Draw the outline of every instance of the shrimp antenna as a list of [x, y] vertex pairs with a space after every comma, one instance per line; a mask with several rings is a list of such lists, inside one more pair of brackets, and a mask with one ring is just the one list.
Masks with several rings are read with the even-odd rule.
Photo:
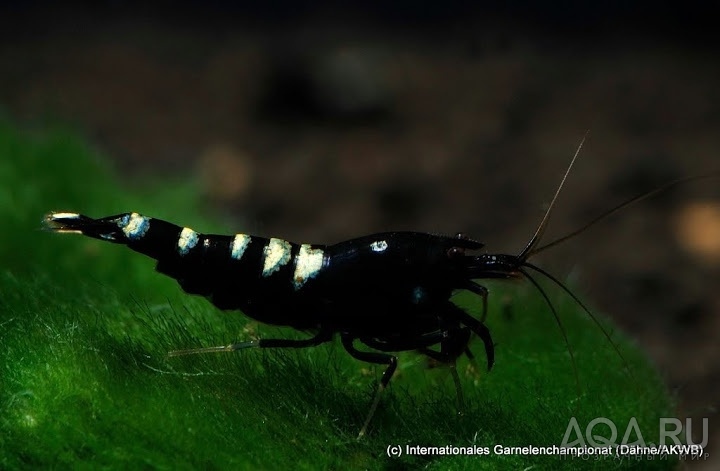
[[693, 181], [720, 176], [720, 169], [706, 174], [690, 176], [674, 180], [652, 190], [645, 192], [625, 201], [610, 209], [605, 211], [584, 225], [577, 229], [551, 242], [536, 248], [531, 248], [527, 253], [523, 251], [527, 258], [564, 242], [584, 232], [593, 226], [614, 214], [627, 207], [652, 197], [679, 185]]
[[577, 148], [573, 157], [565, 172], [565, 173], [541, 222], [530, 240], [517, 258], [522, 261], [524, 261], [532, 254], [537, 252], [534, 250], [542, 237], [549, 221], [549, 218], [559, 195], [572, 168], [586, 140], [589, 131], [586, 132]]

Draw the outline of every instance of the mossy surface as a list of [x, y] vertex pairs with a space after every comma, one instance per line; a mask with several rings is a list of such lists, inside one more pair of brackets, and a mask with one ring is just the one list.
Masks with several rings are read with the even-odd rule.
[[[208, 232], [232, 231], [202, 217], [192, 186], [162, 181], [133, 189], [113, 175], [81, 140], [64, 131], [24, 134], [0, 121], [0, 261], [0, 379], [0, 469], [55, 468], [248, 469], [556, 469], [638, 467], [637, 460], [560, 459], [554, 456], [496, 455], [493, 446], [559, 445], [573, 416], [583, 429], [594, 417], [605, 417], [617, 424], [620, 441], [631, 418], [635, 417], [646, 442], [657, 442], [658, 418], [672, 415], [672, 402], [653, 367], [636, 347], [603, 321], [627, 362], [627, 366], [600, 331], [570, 298], [557, 289], [548, 288], [573, 348], [578, 374], [574, 373], [568, 349], [543, 299], [529, 284], [492, 285], [488, 323], [496, 343], [497, 362], [492, 372], [470, 371], [467, 359], [458, 364], [466, 405], [459, 416], [452, 378], [446, 368], [429, 368], [425, 358], [406, 353], [364, 440], [355, 440], [382, 370], [351, 359], [337, 342], [301, 351], [248, 351], [168, 358], [168, 350], [225, 344], [256, 335], [267, 337], [302, 336], [292, 330], [267, 327], [247, 320], [240, 312], [220, 312], [205, 300], [184, 294], [174, 282], [153, 271], [153, 262], [122, 247], [85, 238], [57, 235], [39, 230], [42, 215], [51, 210], [73, 210], [98, 217], [133, 210]], [[490, 447], [490, 456], [386, 456], [388, 445]], [[454, 300], [478, 316], [478, 302], [463, 292]], [[642, 461], [642, 467], [672, 468], [673, 460]], [[472, 344], [480, 366], [484, 361], [482, 345]], [[595, 434], [608, 435], [608, 429], [597, 428]]]

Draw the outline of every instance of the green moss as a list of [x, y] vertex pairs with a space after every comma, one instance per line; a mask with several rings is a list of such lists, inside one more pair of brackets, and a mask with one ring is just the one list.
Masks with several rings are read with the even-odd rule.
[[[183, 294], [176, 284], [153, 271], [153, 262], [118, 246], [82, 238], [65, 237], [39, 231], [41, 216], [49, 210], [72, 210], [100, 216], [133, 209], [209, 231], [221, 228], [201, 218], [192, 186], [160, 181], [144, 192], [123, 186], [79, 139], [66, 132], [26, 135], [0, 122], [0, 221], [0, 258], [4, 270], [0, 275], [0, 375], [0, 469], [21, 469], [32, 467], [197, 469], [202, 468], [263, 469], [368, 469], [391, 468], [468, 469], [527, 468], [537, 469], [634, 467], [637, 461], [562, 460], [551, 456], [512, 456], [386, 457], [387, 445], [523, 446], [560, 444], [572, 416], [582, 428], [595, 417], [612, 418], [622, 435], [631, 417], [636, 417], [646, 442], [657, 441], [658, 417], [671, 416], [672, 404], [657, 374], [637, 347], [617, 333], [613, 335], [629, 365], [628, 369], [594, 324], [562, 292], [553, 297], [573, 347], [579, 375], [574, 374], [566, 345], [542, 298], [526, 285], [493, 286], [488, 324], [497, 345], [497, 363], [492, 372], [468, 372], [466, 359], [459, 366], [466, 402], [463, 414], [458, 415], [452, 378], [444, 368], [428, 368], [425, 359], [406, 353], [364, 440], [355, 440], [372, 398], [375, 382], [382, 371], [352, 360], [337, 343], [300, 351], [257, 351], [167, 358], [167, 350], [226, 344], [258, 332], [264, 337], [299, 336], [290, 329], [277, 329], [248, 322], [239, 312], [218, 312], [207, 301]], [[455, 302], [477, 310], [475, 299], [462, 293]], [[642, 465], [669, 469], [675, 462], [656, 460]], [[498, 300], [512, 298], [505, 306]], [[473, 347], [481, 356], [481, 344]]]

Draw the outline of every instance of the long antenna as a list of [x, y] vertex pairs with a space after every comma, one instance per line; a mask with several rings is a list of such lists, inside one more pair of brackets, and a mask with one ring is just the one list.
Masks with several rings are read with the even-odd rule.
[[629, 206], [649, 198], [676, 186], [692, 181], [716, 177], [720, 176], [720, 170], [705, 174], [685, 177], [672, 181], [662, 186], [636, 196], [602, 213], [581, 227], [557, 239], [542, 246], [535, 248], [531, 247], [529, 251], [522, 251], [521, 258], [524, 254], [527, 258], [557, 245], [582, 233], [601, 221]]
[[517, 258], [523, 261], [527, 259], [532, 253], [537, 253], [533, 250], [539, 242], [547, 226], [551, 212], [569, 174], [586, 140], [589, 131], [586, 132], [576, 150], [574, 155], [570, 163], [567, 168], [565, 173], [542, 220], [533, 236]]
[[[555, 319], [555, 321], [560, 331], [568, 351], [575, 377], [578, 395], [580, 397], [581, 389], [578, 370], [573, 348], [570, 343], [564, 326], [556, 309], [552, 303], [549, 297], [538, 281], [533, 278], [527, 271], [520, 267], [519, 270], [527, 280], [528, 279], [541, 294], [552, 313]], [[523, 264], [523, 266], [535, 269], [530, 265]]]

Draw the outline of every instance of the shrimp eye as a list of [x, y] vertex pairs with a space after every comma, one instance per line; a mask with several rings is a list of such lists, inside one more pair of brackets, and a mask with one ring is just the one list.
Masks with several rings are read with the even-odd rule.
[[464, 255], [466, 251], [462, 248], [458, 247], [450, 247], [452, 248], [448, 249], [447, 254], [449, 258], [456, 258]]

